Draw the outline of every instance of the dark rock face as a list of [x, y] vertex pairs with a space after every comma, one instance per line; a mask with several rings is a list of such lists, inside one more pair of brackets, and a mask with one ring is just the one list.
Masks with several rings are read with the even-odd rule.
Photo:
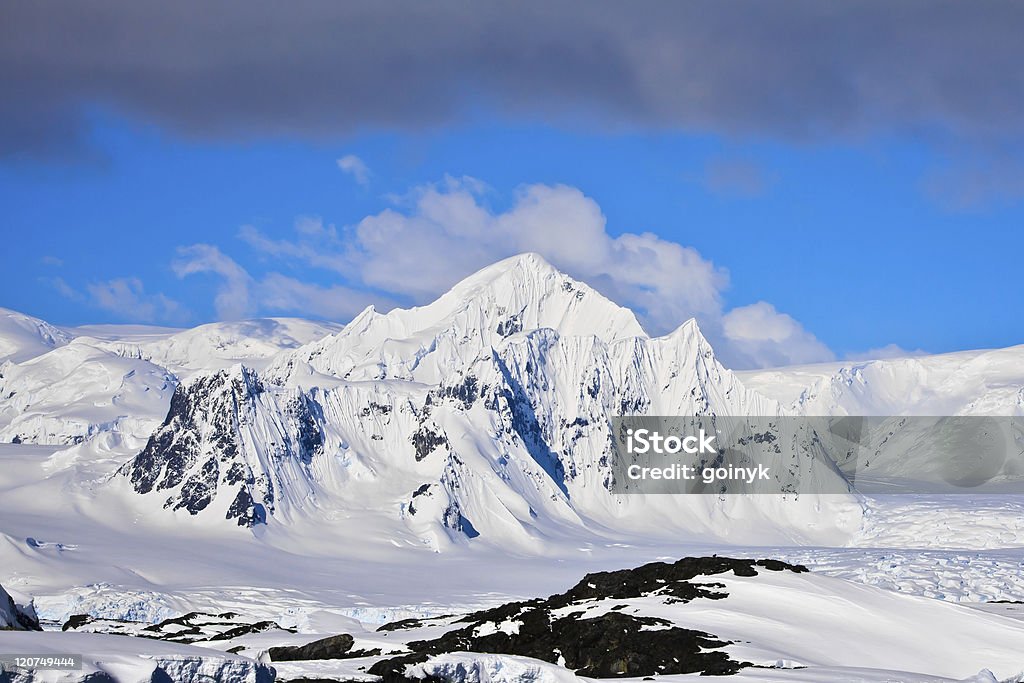
[[504, 338], [523, 331], [522, 310], [518, 313], [510, 316], [507, 319], [499, 321], [496, 330], [497, 334], [501, 337]]
[[[436, 391], [431, 400], [437, 402], [448, 400], [455, 402], [465, 410], [469, 410], [473, 405], [481, 394], [481, 390], [476, 377], [470, 374], [465, 376], [462, 381], [454, 384], [444, 384]], [[482, 391], [486, 391], [486, 386]]]
[[[20, 608], [2, 586], [0, 586], [0, 616], [5, 613], [14, 621], [7, 628], [11, 628], [17, 630], [38, 631], [42, 630], [37, 617], [31, 604], [24, 609]], [[0, 620], [0, 629], [5, 628], [4, 623]]]
[[285, 629], [272, 621], [248, 622], [237, 614], [230, 612], [213, 615], [196, 612], [192, 612], [181, 616], [167, 619], [157, 624], [110, 619], [99, 619], [87, 614], [71, 615], [62, 627], [62, 631], [78, 631], [125, 635], [188, 644], [212, 641], [224, 641], [251, 634], [274, 630], [286, 631], [294, 633], [294, 629]]
[[[479, 637], [473, 635], [477, 625], [450, 632], [435, 640], [409, 643], [414, 653], [378, 662], [369, 669], [369, 673], [381, 676], [385, 682], [406, 680], [403, 672], [408, 665], [425, 661], [429, 656], [448, 652], [467, 651], [525, 656], [554, 663], [561, 659], [566, 667], [583, 676], [599, 678], [626, 676], [631, 677], [656, 674], [699, 673], [706, 675], [727, 675], [735, 673], [748, 664], [731, 660], [725, 652], [708, 651], [730, 644], [704, 632], [676, 627], [666, 621], [611, 612], [594, 618], [580, 619], [576, 613], [554, 620], [542, 606], [514, 613], [520, 624], [517, 634], [499, 632]], [[646, 626], [655, 626], [657, 630], [641, 630]]]
[[688, 557], [671, 564], [658, 562], [631, 569], [588, 574], [575, 586], [565, 593], [548, 598], [558, 607], [585, 600], [604, 598], [628, 599], [653, 594], [669, 596], [672, 601], [687, 602], [697, 598], [721, 599], [727, 594], [708, 590], [708, 585], [714, 588], [714, 584], [699, 584], [690, 582], [698, 576], [710, 576], [731, 571], [738, 576], [757, 576], [757, 566], [772, 571], [809, 572], [806, 567], [769, 559], [761, 560], [737, 559], [713, 556], [697, 558]]
[[164, 506], [196, 515], [205, 510], [223, 490], [232, 496], [225, 517], [243, 527], [265, 524], [274, 511], [276, 493], [273, 472], [255, 456], [247, 452], [241, 435], [246, 427], [261, 420], [282, 438], [265, 445], [274, 461], [289, 459], [308, 465], [323, 448], [324, 440], [319, 406], [304, 393], [281, 395], [270, 392], [254, 371], [241, 367], [200, 377], [175, 389], [166, 419], [138, 455], [122, 467], [120, 473], [128, 478], [137, 493], [164, 492], [167, 497]]
[[[368, 672], [381, 676], [385, 683], [407, 680], [404, 673], [408, 665], [422, 662], [432, 655], [460, 651], [526, 656], [553, 663], [561, 662], [579, 675], [598, 678], [686, 673], [709, 675], [731, 675], [750, 664], [732, 660], [719, 649], [731, 643], [704, 632], [680, 627], [666, 620], [621, 613], [613, 609], [594, 617], [585, 617], [585, 605], [595, 600], [658, 597], [667, 602], [687, 602], [697, 599], [726, 599], [722, 583], [693, 581], [699, 577], [733, 572], [739, 576], [757, 576], [758, 570], [806, 572], [807, 568], [778, 561], [707, 557], [682, 559], [674, 563], [652, 563], [633, 569], [589, 574], [569, 591], [543, 599], [515, 602], [468, 615], [454, 623], [466, 625], [434, 639], [407, 643], [411, 653], [377, 662]], [[408, 620], [381, 626], [380, 631], [396, 631], [422, 627], [423, 622]], [[554, 612], [579, 605], [582, 609], [557, 617]], [[514, 633], [497, 627], [500, 623], [518, 623]]]
[[417, 431], [413, 433], [411, 440], [415, 450], [415, 460], [421, 461], [431, 454], [436, 449], [443, 446], [447, 448], [448, 444], [447, 438], [441, 432], [433, 430], [426, 422], [422, 423]]
[[272, 661], [278, 662], [283, 661], [293, 661], [339, 659], [351, 657], [350, 652], [354, 643], [354, 638], [346, 633], [318, 640], [301, 646], [293, 646], [271, 647], [268, 651]]

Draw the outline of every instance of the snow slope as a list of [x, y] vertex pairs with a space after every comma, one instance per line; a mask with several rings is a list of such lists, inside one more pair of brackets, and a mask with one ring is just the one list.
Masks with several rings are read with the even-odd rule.
[[739, 377], [749, 388], [779, 401], [795, 412], [806, 415], [841, 415], [884, 416], [907, 415], [933, 416], [948, 415], [1024, 415], [1024, 345], [1010, 348], [859, 362], [833, 363], [740, 372]]
[[282, 350], [293, 349], [338, 332], [343, 326], [338, 324], [293, 318], [263, 318], [259, 319], [211, 323], [185, 330], [164, 331], [126, 329], [122, 326], [98, 326], [74, 329], [79, 335], [93, 340], [93, 344], [122, 356], [146, 360], [168, 369], [179, 377], [186, 377], [197, 372], [222, 370], [241, 362], [258, 369]]
[[[689, 556], [675, 562], [650, 564], [631, 569], [587, 574], [569, 590], [544, 598], [513, 602], [468, 614], [395, 622], [376, 629], [349, 628], [352, 652], [378, 653], [334, 662], [332, 673], [340, 678], [359, 678], [365, 669], [372, 673], [402, 672], [413, 679], [439, 674], [446, 680], [517, 680], [515, 676], [534, 676], [542, 680], [561, 681], [584, 677], [638, 678], [645, 675], [674, 676], [690, 672], [708, 675], [740, 674], [756, 681], [761, 673], [774, 680], [774, 671], [805, 670], [806, 680], [870, 680], [887, 675], [889, 681], [961, 680], [989, 670], [992, 680], [1018, 680], [1024, 672], [1024, 622], [926, 598], [915, 597], [809, 572], [805, 568], [771, 561]], [[279, 664], [292, 675], [316, 676], [327, 672], [318, 661]], [[244, 639], [245, 653], [254, 656], [265, 650], [269, 639], [262, 635]], [[845, 669], [846, 679], [832, 673]]]
[[[893, 416], [868, 422], [858, 463], [840, 463], [849, 473], [855, 465], [859, 488], [880, 486], [879, 490], [920, 489], [918, 481], [954, 491], [982, 485], [1004, 485], [1002, 490], [1020, 493], [1019, 478], [1024, 469], [1024, 400], [1024, 345], [998, 350], [974, 351], [884, 360], [771, 369], [739, 373], [744, 383], [764, 395], [773, 397], [795, 414], [822, 416]], [[926, 420], [913, 417], [960, 416], [976, 419], [948, 420]], [[1019, 419], [979, 420], [982, 416]]]
[[18, 364], [7, 363], [0, 367], [0, 441], [48, 444], [76, 444], [103, 432], [116, 433], [126, 440], [128, 448], [138, 448], [152, 431], [166, 412], [169, 399], [177, 380], [165, 369], [143, 360], [124, 358], [92, 345], [86, 339], [77, 338], [62, 346]]
[[125, 452], [139, 450], [167, 413], [171, 394], [180, 379], [201, 372], [215, 372], [243, 360], [252, 367], [260, 367], [275, 354], [337, 331], [340, 325], [293, 319], [265, 319], [209, 324], [185, 331], [141, 326], [93, 326], [62, 330], [38, 320], [0, 309], [0, 348], [11, 352], [7, 363], [0, 356], [0, 441], [48, 444], [76, 444], [96, 437], [123, 442]]
[[0, 368], [7, 361], [15, 363], [23, 362], [67, 343], [72, 339], [73, 335], [39, 319], [4, 308], [0, 307]]

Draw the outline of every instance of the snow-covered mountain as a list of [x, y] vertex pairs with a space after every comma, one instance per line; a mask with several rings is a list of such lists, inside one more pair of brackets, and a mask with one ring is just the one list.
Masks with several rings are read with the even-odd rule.
[[[368, 309], [346, 328], [288, 319], [218, 323], [189, 330], [112, 326], [61, 329], [12, 312], [0, 330], [7, 358], [0, 366], [0, 443], [4, 465], [0, 479], [0, 576], [16, 607], [0, 593], [0, 634], [15, 612], [29, 614], [29, 592], [45, 625], [69, 621], [83, 628], [152, 635], [155, 621], [174, 631], [199, 619], [242, 636], [195, 643], [248, 656], [234, 657], [172, 643], [89, 633], [3, 635], [41, 652], [91, 651], [83, 671], [177, 677], [187, 667], [227, 680], [257, 680], [274, 674], [261, 662], [268, 647], [305, 646], [315, 639], [354, 635], [355, 649], [401, 658], [407, 644], [424, 641], [424, 674], [472, 666], [467, 676], [520, 670], [575, 680], [560, 664], [577, 622], [628, 621], [654, 641], [693, 627], [716, 637], [731, 660], [771, 667], [807, 666], [796, 677], [840, 681], [880, 666], [864, 680], [933, 680], [935, 675], [964, 676], [984, 665], [1011, 676], [1017, 669], [1019, 605], [990, 603], [983, 611], [937, 601], [1020, 600], [1020, 506], [1008, 499], [882, 502], [871, 494], [729, 495], [621, 494], [611, 463], [615, 415], [766, 416], [779, 425], [800, 415], [916, 414], [1020, 414], [1024, 349], [735, 373], [723, 366], [693, 320], [659, 339], [646, 336], [633, 314], [530, 254], [486, 267], [428, 306], [380, 314]], [[570, 635], [536, 653], [493, 646], [519, 619], [498, 605], [558, 588], [543, 582], [577, 580], [582, 572], [678, 557], [693, 550], [740, 567], [696, 575], [710, 594], [685, 603], [665, 587], [666, 567], [651, 572], [649, 589], [624, 597], [617, 577], [603, 602], [586, 593], [549, 613]], [[779, 426], [764, 457], [773, 471], [797, 472], [825, 492], [847, 484], [842, 472], [796, 448]], [[447, 628], [469, 629], [490, 655], [467, 655], [430, 648]], [[753, 560], [723, 560], [728, 548], [738, 557], [778, 557], [807, 565], [812, 571], [746, 570]], [[287, 680], [320, 675], [322, 662], [279, 663]], [[494, 617], [472, 622], [426, 617], [487, 608]], [[901, 453], [921, 441], [909, 427], [890, 440]], [[922, 448], [896, 464], [925, 471]], [[375, 625], [400, 618], [410, 640]], [[863, 636], [865, 623], [893, 626], [879, 638]], [[361, 677], [375, 659], [356, 659], [350, 673]], [[789, 671], [758, 668], [773, 680], [790, 680]], [[889, 671], [897, 666], [930, 673], [910, 677]], [[592, 574], [577, 586], [585, 593], [596, 584]]]
[[129, 450], [139, 450], [166, 415], [173, 390], [180, 380], [196, 373], [218, 371], [243, 361], [250, 367], [262, 367], [271, 357], [285, 349], [297, 347], [341, 329], [337, 324], [282, 318], [215, 323], [184, 330], [138, 326], [97, 326], [62, 329], [31, 317], [0, 308], [0, 441], [45, 444], [78, 444], [100, 434], [111, 436]]
[[[553, 268], [537, 255], [527, 254], [499, 262], [469, 277], [428, 306], [380, 314], [369, 308], [344, 328], [289, 319], [218, 323], [189, 330], [95, 327], [65, 331], [12, 313], [10, 326], [42, 332], [5, 337], [22, 360], [0, 366], [0, 439], [30, 443], [80, 444], [72, 463], [102, 437], [104, 453], [121, 453], [122, 463], [110, 487], [126, 486], [165, 513], [247, 528], [343, 518], [355, 509], [406, 542], [436, 549], [477, 539], [535, 550], [555, 538], [586, 532], [605, 536], [677, 532], [737, 539], [841, 537], [859, 524], [860, 507], [854, 495], [795, 497], [618, 495], [613, 486], [611, 417], [622, 415], [783, 415], [1021, 411], [1020, 349], [737, 374], [723, 367], [693, 320], [661, 338], [648, 337], [631, 312]], [[775, 471], [801, 472], [824, 491], [842, 490], [842, 475], [789, 448], [768, 456]]]
[[25, 361], [68, 343], [73, 335], [39, 319], [4, 308], [0, 308], [0, 366], [8, 361], [17, 363]]
[[143, 360], [121, 357], [78, 339], [74, 339], [55, 349], [20, 363], [7, 362], [0, 367], [0, 441], [46, 444], [76, 444], [102, 433], [116, 434], [127, 440], [129, 448], [141, 445], [159, 422], [176, 383], [174, 376], [166, 369]]
[[[561, 533], [646, 533], [745, 534], [762, 537], [767, 528], [804, 537], [834, 533], [857, 522], [853, 497], [824, 503], [813, 496], [785, 501], [745, 497], [613, 495], [611, 417], [623, 414], [712, 415], [778, 415], [780, 405], [747, 389], [719, 361], [693, 321], [661, 339], [647, 337], [632, 314], [531, 254], [503, 261], [472, 276], [429, 306], [380, 315], [369, 309], [339, 333], [276, 357], [262, 373], [242, 365], [193, 377], [175, 390], [167, 417], [142, 451], [120, 470], [137, 493], [159, 498], [165, 508], [248, 527], [265, 523], [278, 524], [355, 504], [371, 509], [423, 545], [436, 549], [482, 537], [532, 549]], [[735, 518], [749, 520], [741, 529], [722, 522]], [[821, 476], [842, 478], [832, 469]]]
[[125, 329], [121, 326], [92, 326], [72, 329], [81, 338], [89, 338], [92, 344], [121, 356], [143, 359], [166, 368], [183, 378], [195, 373], [222, 370], [242, 361], [251, 368], [262, 368], [270, 359], [283, 350], [297, 348], [341, 330], [343, 326], [339, 324], [293, 318], [263, 318], [259, 319], [212, 323], [185, 330], [175, 330], [169, 333], [158, 328], [154, 331], [143, 328]]
[[362, 312], [341, 332], [281, 356], [267, 370], [267, 376], [280, 383], [290, 380], [307, 381], [303, 378], [314, 373], [350, 380], [403, 379], [435, 384], [448, 374], [474, 360], [487, 349], [520, 332], [549, 328], [564, 336], [595, 336], [607, 342], [646, 335], [632, 312], [613, 303], [588, 286], [560, 273], [537, 254], [527, 254], [497, 262], [469, 277], [429, 305], [379, 314], [371, 306]]
[[1024, 415], [1024, 345], [1004, 349], [958, 352], [943, 354], [857, 362], [826, 363], [806, 366], [747, 371], [738, 373], [744, 384], [764, 395], [779, 401], [794, 413], [808, 415], [915, 415], [924, 416], [947, 415], [985, 415], [1015, 416]]
[[[825, 364], [739, 373], [745, 384], [781, 402], [790, 413], [801, 415], [892, 417], [864, 422], [859, 474], [876, 478], [949, 484], [961, 488], [1019, 478], [1024, 465], [1024, 387], [1024, 345], [996, 350], [973, 351], [858, 362]], [[959, 419], [936, 420], [928, 418], [954, 416]]]

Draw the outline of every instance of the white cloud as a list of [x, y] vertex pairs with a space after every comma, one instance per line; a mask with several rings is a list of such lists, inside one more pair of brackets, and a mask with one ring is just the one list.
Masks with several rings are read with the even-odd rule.
[[728, 282], [727, 274], [693, 249], [648, 233], [608, 234], [605, 218], [596, 202], [575, 188], [562, 185], [529, 185], [520, 189], [509, 209], [495, 212], [484, 202], [485, 188], [477, 180], [447, 178], [444, 182], [420, 187], [409, 196], [395, 201], [397, 205], [365, 218], [340, 236], [334, 228], [306, 222], [294, 240], [272, 240], [250, 226], [241, 235], [248, 244], [268, 254], [281, 255], [342, 274], [350, 281], [419, 302], [431, 300], [474, 271], [510, 255], [530, 251], [540, 253], [554, 265], [591, 284], [620, 303], [637, 309], [652, 332], [666, 332], [691, 316], [718, 318], [721, 310], [721, 292]]
[[64, 278], [58, 276], [51, 278], [40, 278], [40, 281], [49, 285], [55, 289], [59, 294], [68, 299], [74, 301], [82, 301], [85, 297], [79, 291], [68, 284]]
[[182, 278], [195, 274], [206, 273], [218, 276], [221, 280], [213, 303], [220, 319], [237, 319], [252, 316], [264, 312], [283, 312], [328, 318], [334, 320], [347, 320], [371, 304], [388, 309], [395, 305], [394, 301], [386, 297], [376, 296], [366, 291], [338, 285], [327, 287], [305, 282], [274, 272], [257, 279], [233, 259], [212, 245], [196, 244], [179, 250], [180, 257], [173, 265], [175, 272]]
[[396, 302], [386, 297], [375, 296], [365, 291], [339, 285], [327, 287], [301, 281], [276, 273], [270, 273], [260, 281], [257, 291], [261, 305], [270, 310], [300, 314], [312, 315], [336, 321], [347, 321], [371, 304], [378, 308], [386, 310], [394, 307]]
[[[299, 218], [291, 238], [272, 238], [250, 225], [241, 229], [239, 238], [269, 259], [279, 259], [336, 274], [342, 284], [324, 287], [273, 273], [257, 282], [218, 250], [215, 257], [202, 251], [214, 248], [199, 244], [191, 248], [205, 266], [190, 265], [189, 272], [213, 271], [222, 273], [226, 283], [218, 295], [218, 310], [233, 308], [226, 304], [235, 297], [250, 309], [285, 310], [343, 320], [372, 302], [383, 310], [402, 302], [427, 303], [471, 273], [505, 257], [524, 252], [538, 252], [558, 268], [590, 284], [615, 301], [636, 311], [646, 329], [653, 334], [667, 333], [692, 316], [697, 318], [728, 365], [743, 367], [804, 363], [834, 358], [833, 353], [795, 320], [764, 302], [724, 312], [723, 293], [728, 284], [728, 273], [694, 249], [647, 232], [610, 233], [599, 204], [575, 187], [534, 184], [520, 187], [509, 205], [495, 210], [490, 190], [478, 180], [448, 177], [439, 183], [418, 187], [406, 195], [391, 198], [392, 206], [341, 230], [316, 218]], [[233, 265], [219, 264], [225, 258]]]
[[312, 217], [299, 217], [294, 225], [299, 239], [295, 241], [270, 239], [253, 226], [249, 225], [243, 226], [239, 232], [239, 238], [258, 251], [279, 258], [283, 257], [301, 262], [314, 267], [321, 268], [343, 274], [347, 272], [351, 261], [346, 255], [344, 246], [333, 226], [325, 226], [320, 218]]
[[220, 251], [216, 246], [205, 244], [197, 244], [179, 249], [179, 258], [171, 265], [178, 278], [200, 273], [214, 274], [220, 276], [221, 284], [215, 297], [214, 303], [218, 316], [222, 319], [240, 319], [252, 314], [254, 307], [250, 295], [252, 279], [246, 271], [234, 260]]
[[694, 250], [649, 233], [608, 234], [606, 219], [597, 203], [575, 188], [563, 185], [526, 185], [519, 190], [511, 207], [503, 211], [493, 211], [484, 204], [478, 184], [450, 179], [444, 185], [421, 188], [414, 204], [403, 213], [392, 209], [364, 219], [356, 226], [354, 242], [363, 279], [370, 285], [423, 298], [433, 297], [472, 271], [512, 254], [535, 251], [569, 274], [586, 281], [620, 303], [637, 309], [652, 332], [666, 332], [691, 316], [717, 316], [721, 307], [721, 292], [728, 282], [727, 274]]
[[361, 158], [353, 154], [349, 154], [339, 158], [336, 162], [340, 170], [349, 175], [360, 185], [365, 187], [369, 184], [370, 176], [370, 171], [368, 167]]
[[735, 366], [766, 367], [810, 363], [833, 360], [835, 356], [832, 351], [788, 314], [778, 312], [771, 304], [762, 301], [749, 305], [732, 309], [722, 317], [721, 324], [722, 334], [727, 344], [726, 353], [736, 357], [731, 359]]
[[[179, 303], [161, 293], [153, 294], [146, 294], [142, 281], [137, 278], [130, 277], [113, 279], [104, 282], [92, 283], [86, 286], [91, 303], [103, 309], [116, 313], [125, 318], [147, 322], [161, 321], [178, 322], [188, 319], [188, 314]], [[60, 290], [67, 296], [72, 290], [62, 280]]]

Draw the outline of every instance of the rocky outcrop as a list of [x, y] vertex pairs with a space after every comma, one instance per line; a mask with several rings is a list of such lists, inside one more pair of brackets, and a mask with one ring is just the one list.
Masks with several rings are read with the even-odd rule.
[[[386, 682], [417, 680], [408, 671], [434, 656], [455, 652], [468, 652], [523, 656], [563, 666], [581, 676], [599, 678], [698, 673], [705, 675], [733, 674], [750, 664], [732, 659], [721, 649], [731, 643], [706, 632], [690, 629], [665, 619], [626, 613], [626, 604], [615, 605], [595, 616], [585, 616], [583, 606], [602, 600], [617, 601], [651, 598], [670, 604], [702, 599], [717, 600], [727, 598], [723, 583], [695, 580], [731, 572], [737, 576], [757, 576], [760, 571], [808, 572], [807, 568], [774, 560], [756, 560], [713, 557], [687, 558], [674, 563], [652, 563], [633, 569], [589, 574], [568, 591], [543, 599], [511, 603], [467, 615], [452, 623], [453, 629], [436, 638], [407, 642], [409, 653], [377, 662], [368, 670]], [[427, 622], [409, 620], [382, 626], [381, 631], [399, 632], [431, 625]]]
[[323, 436], [313, 403], [302, 391], [269, 393], [257, 373], [242, 365], [232, 369], [198, 377], [175, 389], [165, 421], [151, 437], [143, 450], [123, 467], [121, 472], [139, 494], [161, 493], [166, 496], [164, 507], [196, 515], [213, 506], [227, 519], [236, 521], [239, 526], [250, 527], [265, 523], [274, 510], [282, 480], [294, 475], [301, 479], [304, 470], [323, 446]]
[[38, 631], [42, 630], [31, 602], [24, 604], [18, 604], [15, 599], [0, 585], [0, 630], [15, 630]]

